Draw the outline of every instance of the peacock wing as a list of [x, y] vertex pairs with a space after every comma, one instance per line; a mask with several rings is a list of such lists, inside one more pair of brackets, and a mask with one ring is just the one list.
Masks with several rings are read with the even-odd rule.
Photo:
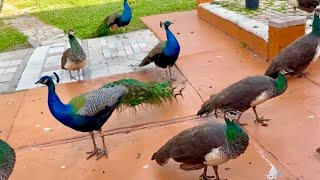
[[[320, 40], [317, 36], [316, 38], [312, 33], [306, 35], [299, 38], [294, 42], [286, 48], [281, 51], [274, 59], [268, 68], [265, 73], [265, 75], [275, 78], [278, 76], [278, 72], [282, 69], [290, 68], [290, 69], [294, 71], [294, 74], [297, 74], [303, 71], [306, 67], [313, 59], [316, 53], [316, 50]], [[305, 67], [304, 69], [300, 67]]]
[[0, 139], [0, 178], [1, 180], [4, 179], [4, 180], [8, 179], [12, 172], [15, 164], [16, 159], [16, 155], [12, 147], [11, 147], [5, 142]]
[[211, 149], [221, 147], [225, 141], [225, 126], [221, 124], [215, 123], [208, 123], [206, 124], [200, 125], [183, 131], [170, 140], [168, 148], [169, 154], [171, 158], [178, 162], [186, 164], [201, 164], [204, 160], [204, 156], [211, 151]]
[[66, 69], [65, 66], [67, 62], [67, 59], [71, 57], [72, 54], [71, 49], [72, 48], [67, 48], [69, 49], [65, 50], [61, 58], [61, 69]]
[[268, 90], [272, 87], [273, 79], [269, 77], [265, 76], [250, 76], [248, 77], [243, 79], [235, 83], [218, 93], [216, 98], [220, 101], [220, 108], [224, 109], [228, 109], [245, 110], [249, 108], [252, 101], [253, 101], [262, 93]]
[[119, 11], [115, 11], [115, 12], [108, 16], [104, 21], [104, 23], [106, 23], [108, 27], [113, 24], [115, 24], [116, 19], [118, 19], [121, 15]]
[[299, 4], [298, 8], [302, 10], [307, 12], [312, 13], [319, 4], [319, 0], [299, 0], [298, 3]]
[[148, 65], [150, 63], [155, 61], [159, 56], [160, 54], [161, 56], [162, 51], [166, 44], [166, 41], [161, 41], [163, 42], [160, 42], [155, 46], [153, 48], [142, 61], [139, 65], [140, 67], [143, 66]]
[[69, 103], [73, 108], [74, 109], [74, 113], [75, 115], [84, 116], [93, 116], [97, 114], [103, 110], [108, 108], [113, 107], [118, 103], [120, 102], [121, 98], [125, 95], [126, 91], [126, 87], [125, 87], [121, 85], [118, 86], [105, 88], [101, 88], [78, 96], [72, 99]]

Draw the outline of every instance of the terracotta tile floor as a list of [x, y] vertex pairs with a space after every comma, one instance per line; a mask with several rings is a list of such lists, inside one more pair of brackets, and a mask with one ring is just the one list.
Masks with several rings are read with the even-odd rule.
[[[166, 104], [163, 108], [154, 108], [146, 111], [140, 110], [136, 112], [128, 110], [124, 112], [115, 112], [104, 127], [109, 154], [109, 158], [97, 161], [94, 159], [86, 160], [85, 152], [91, 150], [92, 143], [88, 133], [79, 133], [63, 126], [52, 117], [47, 106], [47, 91], [45, 87], [0, 96], [1, 130], [0, 137], [7, 140], [17, 151], [17, 162], [11, 179], [128, 179], [136, 180], [145, 179], [167, 180], [171, 179], [178, 180], [198, 179], [202, 171], [196, 171], [186, 172], [179, 169], [179, 165], [171, 160], [167, 166], [161, 167], [150, 159], [153, 153], [170, 138], [182, 130], [207, 121], [218, 121], [211, 116], [201, 119], [196, 119], [195, 114], [202, 104], [202, 100], [206, 100], [212, 93], [216, 93], [226, 86], [248, 75], [262, 74], [268, 64], [248, 50], [241, 47], [240, 42], [234, 40], [217, 29], [203, 21], [198, 19], [195, 11], [185, 12], [160, 15], [142, 18], [143, 22], [161, 39], [165, 38], [164, 30], [159, 27], [159, 21], [170, 20], [176, 23], [171, 26], [172, 31], [176, 33], [182, 49], [174, 74], [180, 82], [187, 80], [183, 99], [179, 97], [178, 102], [174, 101]], [[242, 117], [242, 121], [249, 123], [245, 128], [250, 134], [250, 144], [246, 152], [237, 159], [228, 162], [220, 167], [219, 171], [222, 178], [241, 180], [255, 179], [253, 180], [272, 179], [274, 175], [280, 179], [320, 179], [320, 157], [315, 151], [320, 145], [320, 112], [318, 106], [320, 102], [319, 91], [320, 76], [317, 72], [320, 63], [314, 63], [308, 70], [311, 74], [310, 79], [304, 79], [290, 78], [288, 91], [282, 96], [269, 101], [261, 105], [257, 109], [260, 114], [272, 119], [267, 127], [262, 127], [254, 123], [252, 110], [248, 110]], [[130, 74], [126, 74], [92, 80], [82, 84], [70, 83], [57, 86], [57, 91], [64, 103], [79, 94], [99, 87], [105, 83], [126, 77], [132, 77], [142, 81], [155, 80], [159, 81], [166, 73], [161, 69], [150, 69]], [[44, 131], [44, 128], [51, 128], [51, 131]], [[100, 137], [96, 139], [100, 147]], [[212, 168], [208, 173], [213, 174]]]

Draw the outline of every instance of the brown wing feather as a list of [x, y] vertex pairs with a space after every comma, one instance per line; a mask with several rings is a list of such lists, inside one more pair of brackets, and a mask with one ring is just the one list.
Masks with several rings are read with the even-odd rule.
[[265, 75], [275, 78], [277, 77], [278, 73], [281, 69], [285, 69], [289, 68], [294, 71], [294, 75], [301, 73], [304, 69], [306, 69], [312, 60], [316, 52], [316, 49], [320, 41], [320, 38], [310, 33], [299, 38], [287, 47], [280, 52], [274, 59], [268, 68], [265, 73]]
[[[182, 168], [188, 170], [186, 169], [202, 168], [201, 164], [204, 160], [204, 156], [209, 153], [211, 149], [219, 147], [225, 142], [225, 127], [223, 124], [213, 123], [205, 123], [207, 124], [200, 125], [183, 131], [178, 134], [171, 139], [163, 146], [152, 156], [152, 160], [156, 160], [157, 163], [162, 166], [167, 162], [169, 158], [171, 158], [178, 162], [183, 163]], [[197, 165], [195, 166], [187, 166], [189, 165]]]
[[261, 93], [268, 90], [273, 84], [274, 79], [266, 76], [250, 76], [235, 83], [224, 89], [215, 95], [210, 97], [206, 102], [204, 102], [197, 114], [199, 116], [206, 114], [212, 113], [215, 109], [230, 110], [237, 110], [243, 112], [251, 107], [250, 105], [252, 101], [256, 99]]
[[65, 69], [65, 70], [67, 69], [63, 66], [65, 66], [67, 62], [67, 60], [71, 55], [72, 51], [71, 53], [71, 48], [67, 48], [69, 49], [65, 50], [61, 58], [61, 69]]
[[107, 17], [104, 21], [107, 25], [108, 27], [113, 24], [114, 24], [116, 19], [120, 17], [121, 15], [119, 11], [117, 11], [113, 13]]
[[148, 54], [142, 61], [139, 65], [141, 67], [147, 65], [152, 62], [154, 62], [157, 57], [162, 53], [162, 50], [166, 43], [166, 41], [161, 41], [163, 42], [159, 42]]

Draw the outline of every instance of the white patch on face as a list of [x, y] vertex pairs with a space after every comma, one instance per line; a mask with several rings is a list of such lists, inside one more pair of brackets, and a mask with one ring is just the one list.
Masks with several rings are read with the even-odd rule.
[[312, 62], [313, 62], [317, 61], [320, 55], [320, 45], [319, 43], [316, 49], [316, 52], [313, 58]]
[[202, 163], [208, 166], [217, 166], [224, 163], [228, 161], [228, 159], [223, 158], [219, 150], [221, 147], [217, 148], [213, 148], [210, 152], [206, 154], [204, 158], [206, 160]]
[[261, 93], [255, 100], [251, 102], [250, 106], [253, 107], [258, 105], [266, 101], [270, 98], [268, 92], [269, 91], [265, 91]]
[[43, 83], [47, 83], [48, 80], [46, 78], [43, 82]]

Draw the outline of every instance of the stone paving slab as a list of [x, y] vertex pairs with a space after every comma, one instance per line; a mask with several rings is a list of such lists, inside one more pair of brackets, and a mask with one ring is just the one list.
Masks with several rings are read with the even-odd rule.
[[[110, 36], [80, 41], [88, 57], [88, 64], [84, 69], [85, 79], [90, 79], [124, 73], [128, 73], [155, 67], [153, 63], [147, 66], [141, 68], [137, 66], [147, 54], [159, 41], [151, 31], [147, 30], [142, 30], [140, 31], [125, 33], [125, 39], [122, 34], [118, 37], [114, 36]], [[62, 55], [65, 50], [71, 46], [65, 41], [62, 43], [54, 44], [46, 46], [42, 46], [35, 49], [33, 53], [30, 57], [19, 81], [16, 91], [32, 88], [40, 86], [34, 84], [42, 75], [50, 75], [55, 71], [60, 77], [62, 83], [72, 82], [77, 80], [70, 78], [69, 72], [65, 70], [61, 70], [60, 64]], [[15, 69], [8, 65], [4, 64], [8, 68], [4, 70], [6, 74], [10, 75]], [[77, 71], [73, 71], [71, 76], [78, 77]], [[81, 79], [83, 78], [82, 73], [81, 74]]]

